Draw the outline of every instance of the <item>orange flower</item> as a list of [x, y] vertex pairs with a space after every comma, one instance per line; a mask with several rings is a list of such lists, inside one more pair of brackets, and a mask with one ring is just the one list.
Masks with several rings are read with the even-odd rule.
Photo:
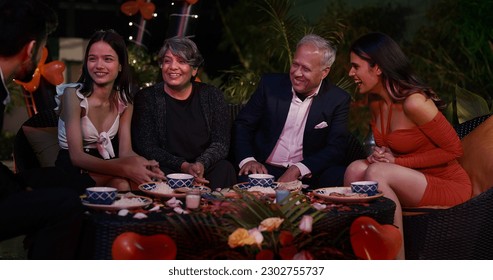
[[293, 234], [291, 232], [283, 230], [283, 231], [280, 232], [279, 237], [279, 241], [282, 247], [292, 245], [294, 238]]
[[276, 217], [272, 217], [274, 218], [269, 218], [265, 219], [260, 223], [259, 230], [262, 231], [268, 231], [270, 232], [278, 229], [284, 220], [285, 219], [283, 219]]
[[228, 244], [231, 248], [235, 248], [240, 246], [249, 245], [255, 244], [256, 242], [255, 238], [249, 234], [247, 229], [242, 228], [237, 228], [228, 238]]

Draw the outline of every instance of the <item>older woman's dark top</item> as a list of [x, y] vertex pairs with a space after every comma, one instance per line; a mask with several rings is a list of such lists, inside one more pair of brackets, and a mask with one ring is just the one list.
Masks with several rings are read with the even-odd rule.
[[[169, 169], [179, 172], [183, 162], [201, 162], [204, 166], [206, 173], [209, 168], [227, 157], [230, 143], [230, 115], [222, 92], [213, 86], [196, 82], [192, 83], [192, 96], [184, 102], [177, 101], [170, 107], [168, 103], [170, 98], [164, 91], [164, 83], [161, 82], [138, 92], [134, 99], [134, 109], [132, 123], [132, 140], [135, 152], [147, 158], [157, 160], [163, 169]], [[185, 118], [183, 122], [176, 123], [181, 118], [176, 115], [171, 116], [167, 110], [171, 108], [179, 110], [180, 106], [189, 110], [191, 115]], [[189, 158], [191, 153], [186, 154], [182, 153], [191, 140], [195, 151], [201, 153], [194, 159]], [[181, 141], [170, 133], [170, 129], [181, 129], [178, 136], [182, 138], [190, 135], [187, 141]], [[201, 130], [199, 139], [194, 136], [196, 125], [205, 125]], [[193, 126], [186, 124], [195, 118], [199, 119]], [[202, 119], [196, 110], [201, 109]], [[200, 146], [204, 147], [201, 152], [196, 149]], [[208, 139], [204, 139], [207, 134]], [[204, 145], [205, 141], [209, 144]], [[182, 147], [178, 146], [183, 143]]]

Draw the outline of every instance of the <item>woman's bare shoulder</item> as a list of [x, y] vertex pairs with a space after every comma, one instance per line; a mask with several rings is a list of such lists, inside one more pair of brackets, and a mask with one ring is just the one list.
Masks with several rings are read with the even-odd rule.
[[417, 124], [420, 125], [429, 121], [433, 119], [438, 111], [438, 110], [433, 101], [422, 93], [418, 92], [410, 95], [404, 100], [403, 104], [403, 108], [404, 112], [408, 117], [410, 119]]

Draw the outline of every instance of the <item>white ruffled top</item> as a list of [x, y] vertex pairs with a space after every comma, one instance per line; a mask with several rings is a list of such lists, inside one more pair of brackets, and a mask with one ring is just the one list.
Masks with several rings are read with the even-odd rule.
[[[85, 109], [85, 115], [81, 119], [81, 124], [83, 139], [83, 149], [97, 149], [100, 155], [105, 159], [115, 158], [114, 150], [111, 141], [118, 132], [120, 116], [128, 106], [119, 98], [118, 103], [118, 113], [112, 125], [108, 131], [99, 132], [91, 121], [88, 116], [89, 106], [87, 98], [80, 91], [82, 84], [78, 83], [70, 83], [68, 84], [63, 84], [56, 87], [57, 94], [55, 98], [58, 106], [55, 110], [58, 110], [64, 90], [69, 87], [73, 87], [77, 88], [76, 93], [78, 97], [81, 101], [80, 106]], [[59, 117], [58, 126], [58, 139], [60, 147], [64, 149], [68, 149], [65, 125], [64, 121]]]

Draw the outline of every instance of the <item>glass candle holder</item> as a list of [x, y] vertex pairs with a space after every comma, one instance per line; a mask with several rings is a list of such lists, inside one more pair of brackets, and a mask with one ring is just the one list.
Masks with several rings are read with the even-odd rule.
[[290, 190], [280, 189], [278, 190], [276, 190], [276, 203], [282, 205], [286, 203], [290, 192], [288, 191]]
[[186, 200], [185, 198], [186, 208], [189, 209], [198, 209], [200, 206], [201, 199], [201, 195], [199, 190], [191, 190], [186, 193]]

